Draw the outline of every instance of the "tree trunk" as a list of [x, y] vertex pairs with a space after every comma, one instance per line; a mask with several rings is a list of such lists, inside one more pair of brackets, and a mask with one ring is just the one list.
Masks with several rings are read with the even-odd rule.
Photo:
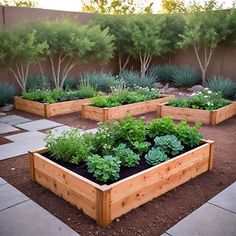
[[144, 62], [141, 62], [141, 79], [144, 79], [146, 71], [146, 67]]
[[207, 68], [204, 68], [202, 71], [202, 84], [204, 85], [206, 81], [206, 72]]

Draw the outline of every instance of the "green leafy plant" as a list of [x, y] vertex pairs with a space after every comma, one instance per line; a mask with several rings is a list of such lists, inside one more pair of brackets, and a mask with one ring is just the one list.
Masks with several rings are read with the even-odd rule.
[[157, 148], [152, 148], [145, 156], [146, 162], [150, 165], [155, 166], [153, 165], [157, 165], [168, 160], [168, 156], [161, 150]]
[[51, 89], [50, 88], [51, 86], [50, 81], [46, 76], [38, 75], [31, 75], [29, 76], [28, 76], [26, 84], [26, 91], [43, 90]]
[[3, 106], [7, 104], [5, 103], [11, 102], [13, 98], [13, 97], [16, 93], [16, 89], [15, 89], [14, 85], [7, 83], [0, 83], [0, 106]]
[[132, 143], [133, 149], [139, 153], [139, 154], [143, 154], [143, 153], [147, 152], [148, 149], [151, 144], [151, 143], [146, 141], [142, 142], [136, 141]]
[[94, 72], [90, 73], [86, 73], [82, 75], [81, 76], [81, 80], [84, 81], [88, 81], [90, 85], [94, 87], [97, 91], [101, 91], [106, 93], [111, 92], [111, 87], [113, 87], [119, 84], [119, 81], [116, 80], [115, 77], [112, 76], [111, 73], [97, 72]]
[[64, 81], [63, 88], [65, 89], [72, 90], [70, 89], [75, 89], [77, 85], [77, 81], [75, 77], [73, 76], [67, 76]]
[[168, 155], [176, 156], [178, 153], [184, 149], [184, 146], [182, 146], [180, 141], [177, 139], [175, 135], [167, 135], [163, 136], [157, 137], [154, 139], [155, 144], [154, 147], [161, 150], [162, 151]]
[[140, 156], [132, 151], [132, 149], [128, 148], [126, 144], [122, 143], [117, 146], [119, 147], [113, 149], [114, 153], [114, 156], [118, 157], [121, 161], [122, 165], [128, 167], [133, 167], [139, 164], [140, 158]]
[[170, 106], [179, 107], [186, 107], [195, 109], [210, 110], [215, 110], [230, 104], [230, 102], [224, 99], [220, 93], [210, 91], [208, 90], [204, 90], [206, 91], [199, 92], [195, 94], [194, 92], [191, 97], [187, 98], [179, 98], [171, 100], [169, 103]]
[[224, 98], [229, 99], [236, 98], [236, 83], [231, 80], [227, 78], [225, 78], [221, 76], [214, 76], [209, 78], [208, 78], [206, 82], [206, 86], [212, 91], [216, 92], [220, 92]]
[[188, 66], [181, 66], [175, 70], [175, 72], [172, 77], [172, 82], [178, 87], [191, 87], [194, 85], [195, 85], [200, 82], [200, 76], [197, 70]]
[[72, 129], [70, 130], [65, 132], [60, 136], [58, 137], [51, 131], [48, 132], [45, 138], [46, 146], [48, 149], [49, 153], [57, 160], [62, 160], [62, 161], [71, 163], [76, 164], [86, 160], [86, 158], [90, 155], [93, 148], [92, 145], [92, 139], [91, 134], [85, 134], [81, 135], [77, 129]]
[[121, 162], [119, 159], [110, 155], [102, 157], [98, 155], [92, 155], [87, 158], [87, 162], [88, 172], [92, 174], [98, 181], [105, 183], [108, 181], [113, 181], [118, 179], [119, 178], [119, 174]]
[[77, 96], [80, 98], [91, 98], [96, 96], [97, 94], [97, 93], [93, 86], [92, 87], [88, 81], [81, 81], [79, 88], [77, 91]]

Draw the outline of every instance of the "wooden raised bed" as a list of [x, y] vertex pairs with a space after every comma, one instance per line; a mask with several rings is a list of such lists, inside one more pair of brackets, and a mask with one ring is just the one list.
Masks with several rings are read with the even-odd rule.
[[204, 143], [200, 146], [165, 162], [128, 177], [110, 185], [99, 185], [75, 173], [44, 157], [43, 154], [47, 152], [47, 149], [29, 153], [30, 172], [32, 180], [42, 185], [80, 209], [86, 214], [95, 219], [98, 225], [105, 227], [109, 225], [114, 219], [147, 202], [188, 181], [189, 180], [213, 168], [214, 148], [214, 142], [209, 140], [203, 140]]
[[182, 120], [184, 119], [190, 122], [200, 122], [203, 124], [208, 124], [215, 125], [236, 115], [236, 102], [232, 102], [232, 103], [226, 106], [219, 109], [210, 111], [206, 110], [195, 109], [189, 108], [184, 108], [168, 106], [168, 102], [162, 104], [158, 104], [157, 111], [157, 115], [159, 118], [168, 116], [172, 116], [174, 119], [178, 120]]
[[127, 114], [133, 115], [134, 116], [156, 111], [157, 104], [166, 102], [175, 97], [172, 95], [162, 95], [162, 97], [157, 99], [141, 102], [140, 102], [124, 105], [108, 108], [101, 108], [93, 106], [89, 104], [83, 104], [82, 107], [82, 117], [86, 119], [90, 119], [92, 120], [105, 122], [124, 118]]
[[46, 117], [51, 117], [59, 115], [67, 114], [75, 112], [80, 112], [82, 109], [82, 104], [87, 103], [91, 101], [91, 98], [82, 99], [70, 101], [60, 102], [51, 104], [47, 103], [42, 103], [34, 101], [27, 100], [17, 96], [15, 96], [14, 99], [15, 109], [20, 110], [35, 114]]

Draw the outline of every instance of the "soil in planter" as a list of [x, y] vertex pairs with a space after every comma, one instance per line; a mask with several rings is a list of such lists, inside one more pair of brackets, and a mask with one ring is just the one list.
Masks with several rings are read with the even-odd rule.
[[[131, 168], [125, 167], [122, 166], [120, 172], [120, 177], [118, 180], [114, 181], [109, 181], [105, 183], [96, 180], [96, 179], [93, 175], [88, 172], [87, 167], [85, 163], [76, 165], [74, 164], [64, 162], [60, 160], [55, 160], [50, 153], [44, 153], [43, 156], [60, 165], [74, 172], [75, 173], [80, 175], [96, 183], [101, 185], [106, 184], [112, 184], [118, 181], [138, 173], [149, 168], [153, 167], [147, 163], [144, 157], [145, 156], [141, 157], [140, 162], [137, 166]], [[178, 155], [179, 155], [193, 149], [188, 147], [181, 151]]]

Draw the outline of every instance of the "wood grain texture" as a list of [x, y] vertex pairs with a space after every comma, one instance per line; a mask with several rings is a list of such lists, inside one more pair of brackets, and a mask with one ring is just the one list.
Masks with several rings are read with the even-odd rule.
[[184, 119], [190, 122], [200, 122], [203, 124], [208, 124], [215, 125], [220, 123], [227, 119], [233, 117], [236, 113], [235, 103], [232, 103], [227, 106], [221, 108], [216, 110], [211, 111], [205, 110], [196, 109], [188, 108], [184, 108], [168, 106], [168, 102], [164, 104], [158, 104], [158, 114], [157, 114], [159, 118], [169, 116], [173, 117], [176, 120], [182, 120]]
[[143, 114], [156, 111], [157, 109], [157, 104], [166, 102], [173, 98], [175, 96], [169, 95], [171, 96], [164, 95], [161, 98], [148, 101], [141, 102], [124, 105], [115, 107], [107, 108], [101, 108], [93, 106], [89, 104], [85, 104], [83, 107], [82, 112], [82, 117], [86, 119], [91, 119], [91, 120], [107, 122], [107, 121], [118, 120], [124, 118], [127, 114], [134, 116]]
[[60, 115], [83, 111], [82, 110], [82, 105], [91, 101], [91, 98], [82, 99], [78, 100], [61, 102], [51, 104], [45, 103], [41, 103], [33, 101], [31, 101], [18, 97], [14, 97], [14, 101], [16, 109], [39, 115], [41, 116], [48, 117], [48, 118]]

